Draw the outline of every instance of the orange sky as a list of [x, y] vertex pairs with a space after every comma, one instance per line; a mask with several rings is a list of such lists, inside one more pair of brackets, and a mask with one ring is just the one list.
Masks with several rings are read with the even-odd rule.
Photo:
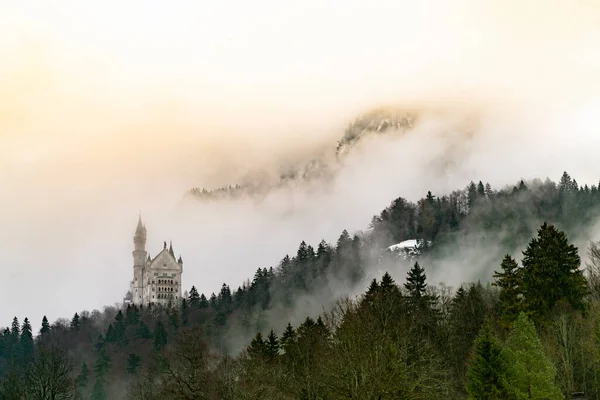
[[[130, 236], [140, 208], [147, 214], [157, 246], [169, 235], [179, 236], [189, 257], [206, 256], [189, 236], [214, 240], [211, 263], [221, 260], [232, 268], [214, 268], [209, 278], [190, 268], [188, 278], [210, 289], [226, 279], [241, 279], [306, 237], [332, 239], [343, 228], [358, 228], [398, 193], [420, 196], [421, 186], [394, 186], [374, 180], [389, 164], [375, 165], [379, 155], [366, 154], [360, 161], [373, 166], [372, 175], [350, 175], [333, 198], [300, 200], [292, 195], [274, 201], [274, 207], [291, 207], [289, 223], [276, 221], [267, 208], [257, 211], [244, 204], [226, 211], [247, 223], [236, 236], [226, 226], [209, 226], [221, 241], [232, 240], [240, 251], [240, 260], [227, 259], [231, 252], [205, 233], [187, 229], [167, 216], [187, 187], [233, 183], [248, 170], [260, 171], [323, 146], [333, 147], [350, 119], [366, 109], [386, 103], [476, 107], [486, 115], [480, 141], [480, 155], [468, 160], [471, 173], [500, 184], [531, 176], [556, 175], [566, 168], [593, 180], [597, 178], [597, 149], [600, 144], [600, 3], [595, 0], [406, 0], [217, 1], [60, 1], [11, 0], [0, 2], [0, 178], [3, 182], [0, 199], [0, 241], [7, 246], [0, 263], [15, 265], [17, 272], [0, 287], [0, 302], [7, 304], [49, 258], [54, 261], [43, 270], [43, 284], [69, 283], [72, 295], [85, 295], [81, 283], [93, 278], [98, 282], [89, 301], [80, 306], [91, 308], [117, 300], [129, 277]], [[424, 171], [419, 160], [435, 155], [430, 142], [406, 144], [412, 153], [388, 154], [381, 159], [410, 161]], [[524, 149], [505, 167], [497, 150], [518, 140]], [[273, 244], [271, 253], [251, 254], [253, 232]], [[71, 299], [65, 295], [49, 308], [55, 318], [71, 312]], [[308, 227], [306, 220], [321, 205], [329, 224]], [[371, 199], [348, 195], [353, 185], [367, 184]], [[433, 180], [430, 189], [444, 190], [467, 176], [448, 183]], [[343, 194], [347, 209], [337, 211], [334, 199]], [[209, 225], [220, 221], [206, 210], [200, 212]], [[14, 312], [22, 314], [35, 310], [35, 301]], [[0, 326], [13, 317], [0, 313]], [[102, 277], [103, 267], [112, 272], [111, 279]], [[490, 158], [499, 164], [495, 168], [485, 164]], [[538, 157], [541, 148], [551, 156]]]

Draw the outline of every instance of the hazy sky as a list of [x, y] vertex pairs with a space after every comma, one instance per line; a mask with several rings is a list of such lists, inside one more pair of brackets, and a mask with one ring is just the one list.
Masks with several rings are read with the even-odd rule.
[[[43, 313], [54, 319], [121, 300], [132, 274], [132, 235], [140, 209], [148, 226], [149, 250], [154, 256], [170, 238], [185, 260], [184, 287], [195, 285], [205, 292], [217, 291], [224, 280], [236, 286], [258, 268], [273, 265], [287, 252], [294, 251], [299, 241], [335, 240], [342, 229], [363, 229], [373, 215], [398, 195], [414, 199], [428, 190], [449, 191], [475, 178], [497, 185], [535, 176], [558, 178], [565, 168], [581, 181], [597, 182], [600, 172], [597, 154], [600, 143], [600, 4], [596, 1], [471, 0], [407, 1], [360, 0], [246, 1], [106, 1], [100, 2], [7, 0], [0, 3], [0, 233], [3, 278], [0, 284], [0, 325], [6, 325], [14, 315], [30, 317], [37, 325]], [[181, 194], [190, 187], [232, 184], [249, 170], [260, 171], [327, 145], [333, 147], [349, 121], [359, 113], [383, 103], [477, 109], [480, 117], [471, 142], [453, 141], [452, 120], [431, 120], [407, 138], [368, 143], [348, 159], [333, 185], [316, 195], [303, 189], [276, 191], [262, 205], [242, 200], [221, 205], [180, 207]], [[431, 167], [436, 159], [456, 156], [461, 165], [449, 179]]]

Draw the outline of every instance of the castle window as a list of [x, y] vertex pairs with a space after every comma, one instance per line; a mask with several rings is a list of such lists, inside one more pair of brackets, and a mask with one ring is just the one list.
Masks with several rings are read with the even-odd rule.
[[155, 297], [153, 294], [152, 298], [154, 299]]
[[158, 273], [154, 273], [154, 276], [158, 276]]

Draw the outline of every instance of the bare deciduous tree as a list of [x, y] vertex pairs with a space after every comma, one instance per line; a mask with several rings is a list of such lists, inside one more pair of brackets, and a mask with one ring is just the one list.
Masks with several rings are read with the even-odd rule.
[[34, 400], [68, 400], [76, 398], [76, 386], [73, 377], [73, 365], [66, 353], [62, 350], [55, 346], [38, 345], [35, 357], [25, 376], [26, 392], [26, 398]]
[[586, 263], [587, 277], [590, 294], [595, 301], [600, 300], [600, 241], [595, 242], [591, 242], [588, 248], [588, 260]]

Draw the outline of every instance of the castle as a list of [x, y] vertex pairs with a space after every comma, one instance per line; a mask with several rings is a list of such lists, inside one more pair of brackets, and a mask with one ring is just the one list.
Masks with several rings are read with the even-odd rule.
[[156, 304], [167, 306], [179, 302], [182, 297], [182, 282], [183, 262], [181, 256], [176, 260], [171, 243], [168, 249], [165, 241], [163, 250], [152, 259], [145, 249], [147, 236], [147, 232], [140, 215], [134, 237], [133, 266], [133, 279], [130, 283], [130, 289], [124, 300], [125, 304], [145, 305]]

